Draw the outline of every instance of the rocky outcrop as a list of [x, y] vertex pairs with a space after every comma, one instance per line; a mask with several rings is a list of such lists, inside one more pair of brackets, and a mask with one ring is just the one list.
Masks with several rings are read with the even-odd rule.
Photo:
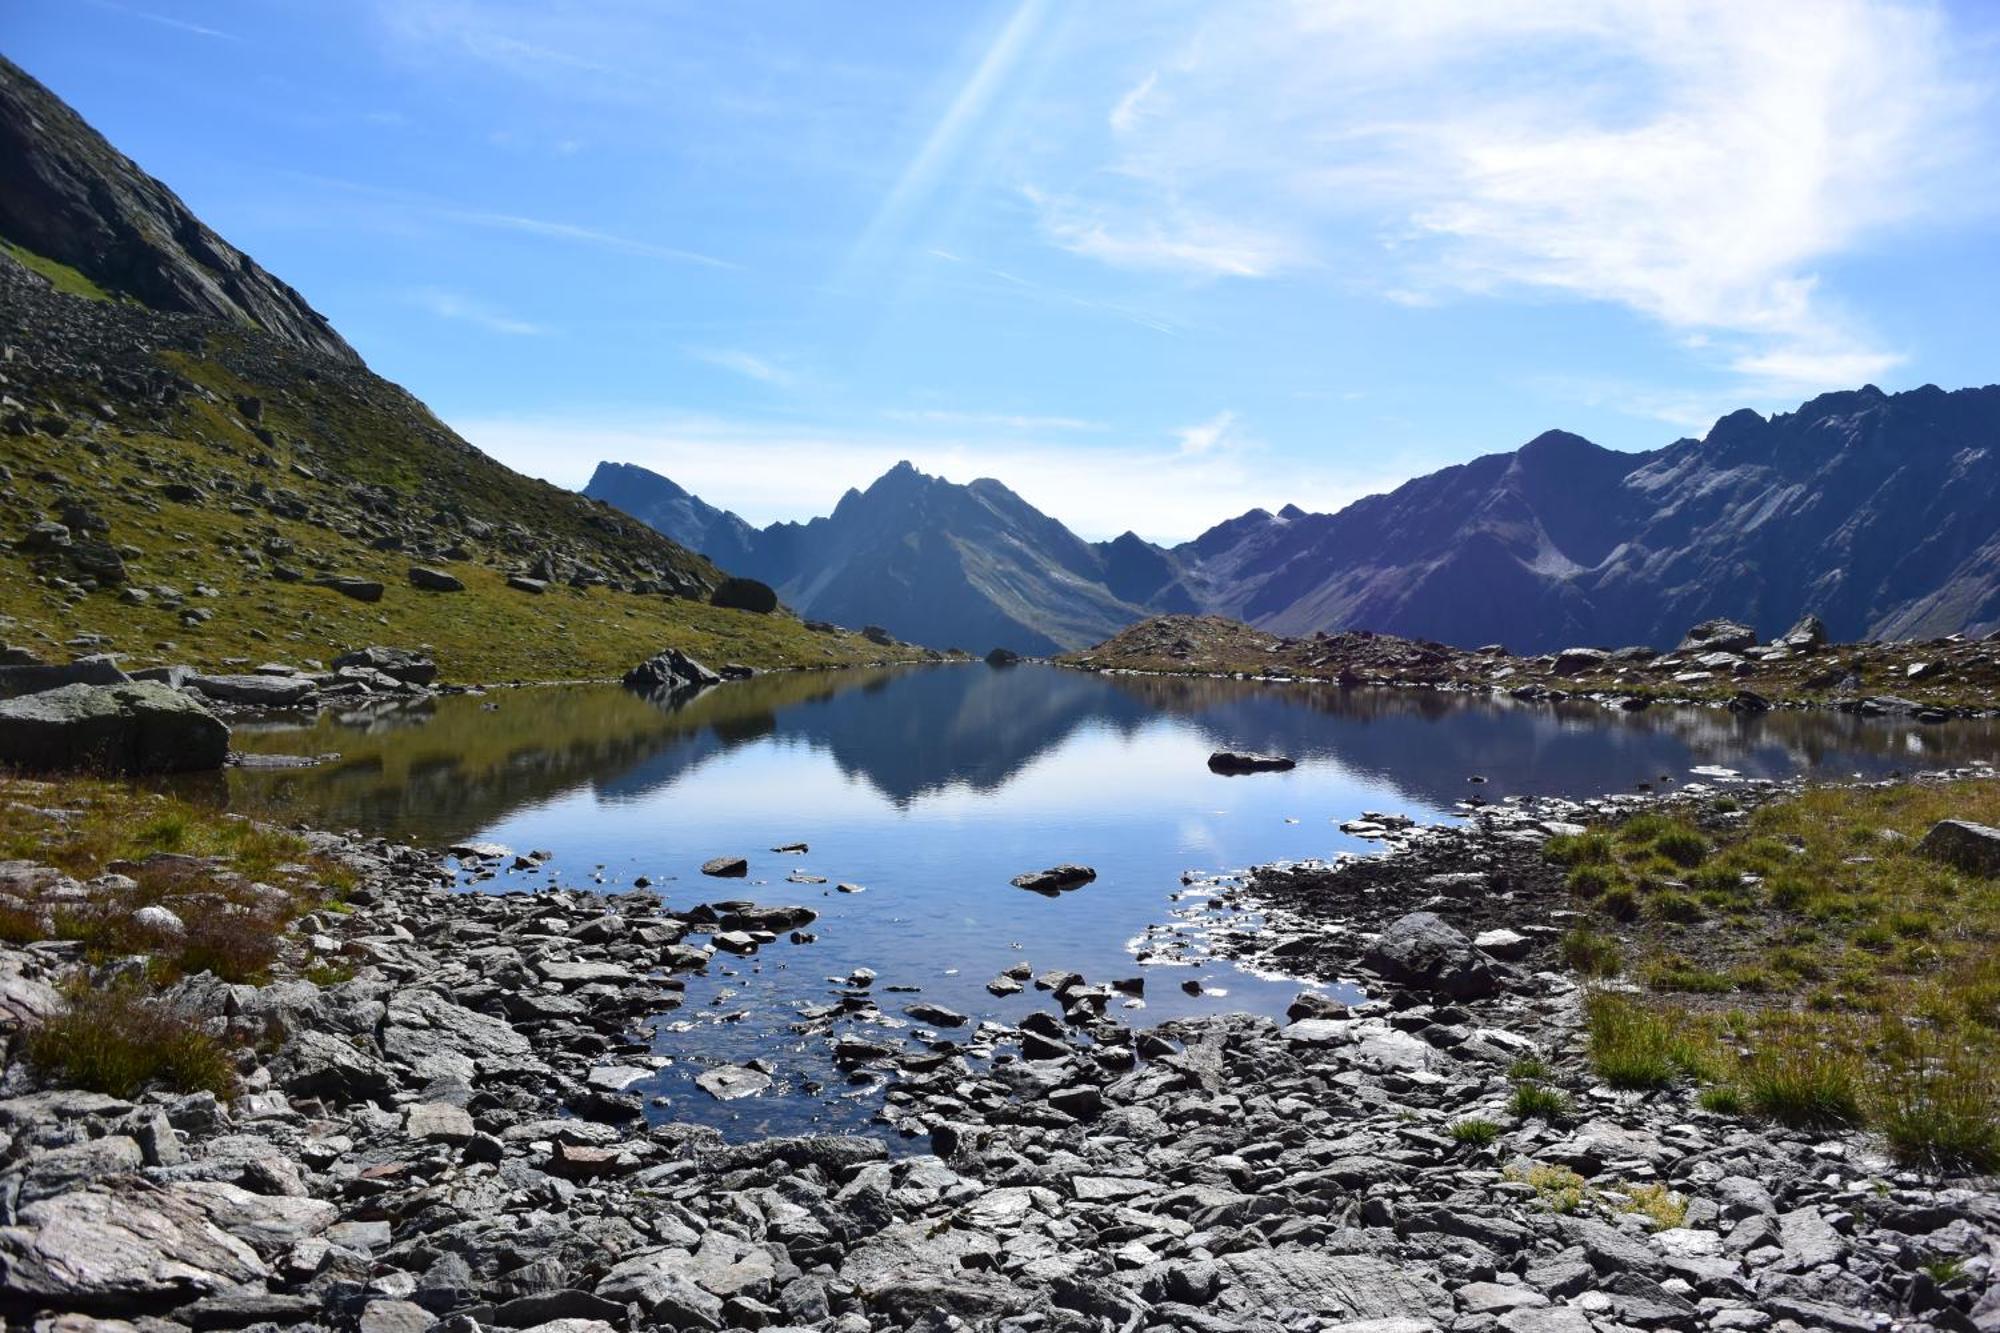
[[360, 357], [301, 296], [200, 222], [172, 191], [111, 146], [60, 99], [10, 61], [0, 58], [0, 233], [33, 252], [73, 268], [107, 290], [160, 310], [204, 315], [249, 325], [291, 346], [355, 366]]
[[437, 678], [437, 665], [429, 656], [412, 650], [380, 646], [372, 646], [343, 654], [333, 660], [335, 670], [360, 668], [381, 673], [407, 685], [428, 686]]
[[676, 698], [722, 682], [720, 676], [679, 649], [668, 649], [628, 670], [622, 681], [626, 688], [651, 698]]
[[189, 696], [150, 681], [107, 686], [74, 684], [0, 703], [0, 763], [30, 770], [86, 769], [118, 773], [178, 772], [220, 768], [228, 756], [229, 729], [221, 720]]
[[15, 698], [73, 684], [108, 685], [127, 683], [132, 678], [119, 668], [114, 658], [102, 655], [90, 655], [66, 664], [36, 664], [0, 665], [0, 700]]
[[755, 579], [737, 576], [724, 579], [710, 596], [711, 604], [722, 608], [743, 610], [758, 614], [769, 614], [777, 610], [779, 603], [776, 592], [767, 584]]

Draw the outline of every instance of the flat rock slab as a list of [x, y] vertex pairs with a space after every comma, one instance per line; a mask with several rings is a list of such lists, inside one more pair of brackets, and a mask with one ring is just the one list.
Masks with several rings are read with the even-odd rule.
[[773, 1086], [770, 1076], [758, 1071], [735, 1065], [724, 1065], [704, 1072], [694, 1081], [703, 1090], [720, 1101], [731, 1101], [759, 1094]]
[[1227, 1255], [1217, 1260], [1230, 1278], [1221, 1300], [1237, 1309], [1263, 1311], [1286, 1307], [1352, 1320], [1449, 1320], [1454, 1304], [1443, 1287], [1420, 1271], [1368, 1255], [1330, 1255], [1308, 1250], [1252, 1250]]

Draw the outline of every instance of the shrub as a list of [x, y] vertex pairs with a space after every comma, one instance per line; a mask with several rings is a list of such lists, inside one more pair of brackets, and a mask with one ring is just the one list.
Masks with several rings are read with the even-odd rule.
[[1473, 1147], [1485, 1147], [1495, 1141], [1501, 1132], [1499, 1125], [1492, 1121], [1475, 1117], [1460, 1120], [1449, 1126], [1448, 1133], [1455, 1143]]
[[219, 909], [198, 914], [186, 922], [186, 933], [177, 947], [167, 953], [173, 965], [182, 974], [191, 975], [206, 971], [229, 983], [262, 984], [267, 981], [277, 953], [277, 939], [283, 928], [282, 923], [256, 913]]
[[135, 987], [125, 986], [103, 989], [76, 988], [70, 992], [63, 1012], [23, 1032], [25, 1058], [35, 1069], [64, 1083], [127, 1100], [155, 1081], [181, 1093], [208, 1089], [225, 1098], [232, 1094], [236, 1078], [226, 1051], [187, 1017], [145, 997]]
[[1576, 926], [1566, 933], [1561, 942], [1561, 950], [1564, 961], [1573, 970], [1591, 977], [1609, 977], [1617, 975], [1622, 969], [1622, 951], [1616, 938], [1586, 926]]

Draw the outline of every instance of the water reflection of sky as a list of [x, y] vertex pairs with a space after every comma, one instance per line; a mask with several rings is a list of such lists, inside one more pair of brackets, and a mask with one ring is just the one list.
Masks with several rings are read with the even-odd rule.
[[[1712, 709], [1628, 713], [1462, 696], [1098, 677], [1031, 666], [998, 672], [983, 667], [760, 678], [665, 710], [609, 689], [539, 690], [440, 700], [389, 725], [365, 715], [240, 735], [246, 748], [343, 757], [316, 769], [233, 773], [229, 798], [242, 808], [443, 844], [472, 837], [556, 853], [547, 876], [503, 876], [486, 887], [623, 887], [644, 874], [674, 909], [726, 897], [806, 905], [820, 912], [814, 945], [779, 944], [692, 981], [671, 1048], [734, 1061], [779, 1050], [782, 1076], [838, 1081], [790, 1030], [796, 1004], [826, 1000], [829, 981], [863, 965], [933, 1001], [976, 1016], [1015, 1019], [1045, 997], [993, 998], [984, 983], [1012, 964], [1072, 968], [1098, 981], [1139, 971], [1128, 944], [1171, 913], [1182, 873], [1360, 850], [1336, 825], [1368, 809], [1444, 818], [1465, 795], [1614, 792], [1716, 763], [1756, 776], [1873, 774], [1995, 755], [1992, 723], [1923, 727], [1812, 713], [1740, 718]], [[1298, 987], [1211, 968], [1151, 969], [1141, 1021], [1222, 1007], [1277, 1012]], [[867, 1114], [798, 1095], [719, 1106], [685, 1083], [701, 1066], [683, 1061], [657, 1083], [679, 1114], [771, 1130]], [[1009, 877], [1062, 860], [1095, 866], [1097, 882], [1053, 900], [1012, 889]], [[1207, 771], [1206, 755], [1222, 746], [1287, 753], [1301, 762], [1293, 772], [1224, 778]], [[750, 856], [749, 880], [704, 879], [700, 862], [722, 854]], [[1185, 996], [1179, 983], [1193, 974], [1228, 995]], [[825, 886], [785, 883], [793, 869], [827, 877]], [[801, 858], [765, 849], [803, 840], [812, 850]], [[878, 996], [892, 1014], [918, 996]]]

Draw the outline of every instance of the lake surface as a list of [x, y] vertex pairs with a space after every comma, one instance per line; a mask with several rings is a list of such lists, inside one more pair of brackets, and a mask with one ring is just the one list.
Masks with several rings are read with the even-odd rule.
[[[555, 853], [545, 872], [504, 874], [466, 888], [491, 891], [556, 885], [615, 893], [645, 875], [671, 910], [735, 897], [815, 908], [814, 944], [776, 943], [749, 960], [719, 956], [706, 977], [689, 977], [685, 1005], [663, 1019], [659, 1048], [680, 1058], [637, 1091], [669, 1099], [658, 1115], [707, 1121], [741, 1134], [862, 1123], [875, 1109], [867, 1089], [847, 1088], [813, 1040], [792, 1031], [798, 1005], [826, 1002], [834, 979], [868, 966], [885, 1012], [920, 998], [1007, 1022], [1050, 1000], [1035, 991], [1000, 1000], [984, 984], [1010, 965], [1074, 969], [1094, 982], [1145, 974], [1145, 1009], [1122, 1015], [1135, 1024], [1226, 1008], [1278, 1014], [1300, 987], [1213, 963], [1140, 965], [1135, 942], [1185, 902], [1181, 875], [1368, 849], [1336, 826], [1368, 810], [1450, 819], [1465, 799], [1527, 794], [1589, 796], [1692, 780], [1691, 769], [1720, 765], [1749, 777], [1885, 775], [2000, 756], [2000, 726], [1987, 722], [1942, 725], [1785, 712], [1745, 718], [1714, 709], [1614, 710], [1445, 693], [1093, 675], [1040, 666], [957, 666], [766, 675], [663, 708], [611, 687], [514, 690], [237, 727], [234, 744], [245, 751], [338, 757], [304, 770], [230, 770], [226, 797], [235, 809], [439, 846], [474, 840]], [[691, 1084], [707, 1063], [763, 1056], [786, 1091], [723, 1105]], [[1096, 868], [1096, 882], [1055, 899], [1012, 888], [1010, 877], [1068, 860]], [[1300, 762], [1290, 773], [1220, 777], [1205, 766], [1216, 748], [1281, 752]], [[723, 854], [750, 858], [748, 880], [704, 878], [700, 863]], [[827, 877], [824, 886], [786, 882], [794, 871]], [[804, 841], [804, 856], [767, 850]]]

